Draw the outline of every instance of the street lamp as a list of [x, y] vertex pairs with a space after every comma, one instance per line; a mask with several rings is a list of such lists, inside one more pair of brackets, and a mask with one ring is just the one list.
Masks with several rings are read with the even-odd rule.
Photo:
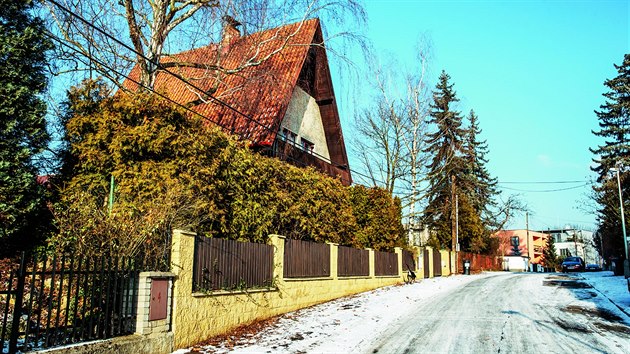
[[611, 168], [610, 171], [616, 173], [617, 180], [618, 184], [618, 189], [620, 204], [622, 225], [623, 237], [623, 241], [625, 253], [624, 268], [624, 274], [625, 278], [630, 278], [630, 262], [628, 259], [628, 241], [626, 233], [625, 218], [624, 210], [623, 205], [622, 193], [620, 179], [620, 172], [619, 168]]

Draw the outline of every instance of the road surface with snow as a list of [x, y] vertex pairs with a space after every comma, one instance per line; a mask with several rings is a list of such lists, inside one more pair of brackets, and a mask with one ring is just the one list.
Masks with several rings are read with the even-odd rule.
[[[194, 347], [195, 351], [207, 352], [264, 353], [420, 353], [430, 352], [455, 353], [630, 353], [630, 297], [621, 286], [621, 279], [602, 273], [572, 275], [524, 273], [487, 273], [480, 275], [427, 279], [411, 285], [390, 287], [330, 302], [285, 315], [257, 334], [226, 341], [213, 346]], [[188, 353], [187, 349], [175, 353]]]

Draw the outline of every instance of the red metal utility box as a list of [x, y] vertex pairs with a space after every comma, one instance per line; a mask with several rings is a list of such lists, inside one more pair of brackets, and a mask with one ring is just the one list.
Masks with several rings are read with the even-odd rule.
[[151, 296], [149, 307], [149, 321], [166, 319], [167, 315], [168, 295], [168, 291], [169, 279], [152, 279], [150, 292]]

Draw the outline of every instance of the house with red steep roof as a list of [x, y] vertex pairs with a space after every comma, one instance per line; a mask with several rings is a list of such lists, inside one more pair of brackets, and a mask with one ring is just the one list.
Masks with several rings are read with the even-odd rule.
[[[163, 67], [155, 79], [154, 90], [165, 94], [176, 102], [187, 106], [224, 130], [250, 142], [251, 148], [266, 155], [276, 157], [299, 166], [311, 166], [328, 175], [339, 178], [348, 186], [352, 181], [320, 23], [319, 19], [311, 19], [247, 35], [241, 35], [238, 22], [226, 17], [221, 41], [207, 46], [164, 57], [160, 62]], [[130, 78], [137, 79], [139, 71], [136, 66], [130, 74]], [[129, 81], [124, 85], [131, 90], [138, 87]]]

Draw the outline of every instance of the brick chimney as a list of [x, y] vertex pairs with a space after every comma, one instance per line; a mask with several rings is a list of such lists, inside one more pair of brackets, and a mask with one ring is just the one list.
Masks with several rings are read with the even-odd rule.
[[238, 28], [242, 24], [230, 16], [227, 15], [223, 17], [224, 23], [222, 36], [220, 46], [225, 53], [234, 42], [240, 38], [241, 34]]

